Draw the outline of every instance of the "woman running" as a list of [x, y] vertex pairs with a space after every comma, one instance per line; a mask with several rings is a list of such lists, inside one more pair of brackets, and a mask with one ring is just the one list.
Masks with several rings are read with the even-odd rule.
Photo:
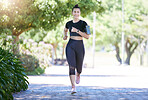
[[[67, 33], [69, 29], [70, 34], [70, 38], [68, 43], [66, 47], [66, 56], [69, 66], [69, 74], [72, 87], [72, 89], [71, 94], [72, 94], [76, 93], [75, 80], [75, 75], [76, 77], [76, 84], [79, 84], [80, 80], [80, 75], [82, 71], [83, 60], [84, 58], [85, 50], [83, 42], [83, 37], [87, 39], [89, 39], [89, 35], [86, 32], [86, 27], [87, 23], [84, 21], [79, 19], [81, 13], [80, 8], [77, 3], [77, 5], [75, 5], [72, 9], [73, 20], [67, 22], [64, 29], [64, 35], [63, 39], [66, 40], [67, 40]], [[76, 72], [75, 74], [75, 70], [76, 68]]]

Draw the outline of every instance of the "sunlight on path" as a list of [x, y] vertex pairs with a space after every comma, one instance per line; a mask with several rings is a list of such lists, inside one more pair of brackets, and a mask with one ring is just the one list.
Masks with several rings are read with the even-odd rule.
[[[83, 68], [83, 71], [81, 77], [81, 84], [80, 82], [79, 86], [95, 86], [112, 87], [121, 87], [138, 88], [148, 88], [148, 68], [141, 67], [143, 68], [137, 67], [124, 66], [122, 67], [117, 66], [113, 67], [100, 67], [92, 69], [93, 68]], [[45, 73], [47, 74], [39, 76], [33, 77], [35, 76], [29, 76], [29, 82], [33, 84], [57, 84], [70, 85], [70, 82], [68, 74], [68, 66], [53, 66], [55, 67], [48, 68]]]

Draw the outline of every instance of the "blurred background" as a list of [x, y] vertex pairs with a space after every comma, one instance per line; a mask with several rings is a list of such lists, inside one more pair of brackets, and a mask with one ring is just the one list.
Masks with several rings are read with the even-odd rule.
[[[67, 21], [72, 20], [72, 8], [75, 4], [79, 4], [81, 11], [81, 19], [86, 21], [90, 25], [91, 31], [91, 35], [89, 39], [84, 39], [85, 49], [86, 49], [85, 58], [84, 62], [83, 67], [88, 68], [107, 66], [122, 65], [122, 60], [124, 63], [124, 65], [133, 66], [139, 66], [148, 67], [148, 5], [148, 0], [124, 0], [124, 5], [123, 4], [123, 0], [0, 0], [0, 48], [8, 51], [21, 61], [22, 66], [25, 68], [25, 72], [29, 75], [43, 74], [47, 67], [51, 67], [55, 65], [62, 66], [67, 66], [65, 54], [65, 48], [68, 41], [63, 41], [63, 30]], [[122, 35], [124, 32], [124, 44], [122, 44]], [[124, 54], [122, 55], [122, 45], [124, 45]], [[3, 52], [0, 52], [0, 55], [4, 57]], [[122, 56], [124, 55], [124, 58], [123, 60]], [[124, 6], [124, 11], [122, 7]]]

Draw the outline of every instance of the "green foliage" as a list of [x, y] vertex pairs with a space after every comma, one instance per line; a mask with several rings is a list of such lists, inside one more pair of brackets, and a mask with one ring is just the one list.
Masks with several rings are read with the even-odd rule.
[[94, 0], [63, 0], [65, 1], [61, 0], [43, 0], [45, 1], [41, 0], [36, 0], [35, 5], [41, 10], [42, 10], [43, 14], [42, 12], [42, 17], [40, 18], [40, 22], [42, 26], [45, 30], [51, 30], [57, 28], [54, 26], [56, 26], [66, 18], [70, 17], [71, 15], [72, 9], [75, 4], [79, 4], [79, 5], [81, 8], [82, 15], [83, 17], [88, 15], [90, 13], [94, 11], [96, 11], [101, 12], [103, 8], [101, 6], [101, 2], [97, 2]]
[[29, 28], [41, 28], [41, 27], [46, 30], [50, 30], [55, 29], [56, 26], [66, 18], [67, 18], [71, 15], [71, 11], [72, 7], [76, 4], [79, 4], [82, 9], [82, 16], [85, 16], [94, 11], [98, 11], [99, 12], [103, 11], [103, 9], [101, 6], [101, 2], [97, 2], [96, 0], [64, 0], [66, 1], [60, 0], [23, 0], [19, 1], [17, 0], [13, 0], [13, 2], [6, 0], [9, 2], [7, 2], [3, 0], [1, 2], [0, 0], [0, 5], [3, 5], [1, 6], [0, 7], [0, 29], [3, 29], [0, 31], [10, 30], [12, 33], [12, 30], [16, 30], [17, 31], [16, 35], [17, 34], [22, 31], [22, 32]]
[[96, 31], [99, 33], [101, 33], [99, 41], [96, 42], [98, 43], [102, 43], [106, 45], [108, 45], [110, 43], [115, 44], [113, 43], [120, 42], [121, 38], [121, 33], [122, 29], [120, 28], [122, 28], [121, 23], [122, 22], [121, 19], [121, 12], [117, 11], [113, 11], [115, 12], [110, 13], [110, 15], [104, 15], [98, 19], [100, 20], [98, 21], [102, 21], [102, 23], [99, 23], [99, 30]]
[[[96, 33], [96, 44], [105, 46], [105, 48], [110, 47], [108, 46], [112, 47], [115, 46], [116, 48], [116, 55], [117, 59], [120, 58], [120, 53], [121, 42], [122, 32], [126, 33], [125, 34], [125, 46], [126, 54], [127, 56], [126, 61], [129, 65], [131, 55], [133, 54], [139, 43], [140, 43], [146, 39], [146, 36], [142, 35], [147, 33], [146, 32], [145, 30], [147, 30], [144, 23], [147, 22], [145, 19], [145, 22], [143, 21], [143, 17], [148, 15], [148, 6], [144, 6], [147, 4], [147, 0], [136, 0], [132, 1], [128, 0], [124, 0], [124, 25], [122, 23], [122, 0], [116, 0], [112, 1], [108, 0], [103, 0], [102, 3], [103, 4], [106, 11], [100, 15], [98, 14], [97, 18]], [[122, 25], [124, 26], [122, 30]], [[111, 45], [113, 46], [110, 46]]]
[[17, 56], [23, 64], [22, 64], [24, 67], [26, 72], [30, 71], [34, 71], [35, 69], [39, 67], [39, 60], [34, 57], [35, 56], [25, 54], [21, 53], [23, 54]]
[[0, 44], [1, 48], [5, 49], [3, 50], [7, 50], [11, 51], [12, 47], [12, 36], [11, 36], [7, 34], [2, 33], [1, 35], [0, 33]]
[[[57, 33], [57, 31], [55, 31], [57, 25], [62, 22], [64, 21], [64, 19], [68, 18], [71, 16], [71, 12], [72, 8], [75, 4], [79, 4], [80, 8], [81, 6], [82, 17], [84, 17], [94, 11], [99, 12], [103, 12], [104, 9], [99, 1], [95, 0], [23, 0], [19, 1], [17, 0], [13, 0], [13, 2], [8, 0], [8, 2], [3, 0], [1, 1], [0, 2], [0, 12], [0, 28], [1, 30], [0, 31], [4, 33], [8, 33], [8, 31], [13, 35], [18, 36], [24, 32], [29, 30], [32, 29], [30, 32], [31, 34], [27, 37], [32, 39], [38, 42], [43, 41], [45, 37], [50, 37], [49, 36], [49, 34]], [[52, 41], [49, 43], [54, 42], [56, 43], [58, 41], [60, 41], [59, 33], [58, 35], [54, 35], [52, 36], [57, 38], [56, 39], [52, 38], [47, 39]], [[17, 50], [14, 50], [14, 54], [15, 52]], [[50, 33], [49, 30], [52, 30]], [[48, 32], [48, 36], [47, 35]]]
[[37, 68], [33, 71], [29, 71], [25, 73], [28, 75], [39, 75], [44, 73], [45, 71], [45, 69], [43, 69], [40, 67]]
[[0, 46], [0, 99], [3, 100], [3, 99], [6, 100], [12, 100], [13, 98], [12, 93], [16, 92], [20, 92], [22, 90], [26, 90], [28, 88], [28, 84], [29, 84], [27, 80], [26, 79], [27, 77], [25, 73], [24, 73], [25, 71], [22, 65], [21, 66], [21, 62], [12, 54], [8, 52], [10, 51], [7, 51], [3, 50]]
[[40, 43], [38, 42], [43, 41], [47, 44], [51, 44], [53, 47], [53, 48], [57, 46], [57, 48], [59, 51], [60, 53], [63, 52], [58, 49], [61, 49], [66, 43], [66, 41], [63, 41], [63, 30], [65, 26], [64, 24], [67, 22], [63, 23], [65, 22], [62, 22], [58, 24], [56, 28], [50, 31], [46, 31], [42, 28], [38, 29], [37, 30], [33, 29], [27, 32], [24, 33], [26, 34], [23, 34], [20, 36], [26, 39], [32, 38], [35, 42]]
[[15, 0], [11, 1], [7, 0], [7, 1], [2, 0], [0, 3], [0, 5], [4, 5], [2, 6], [0, 6], [0, 28], [4, 30], [7, 30], [8, 29], [12, 31], [12, 30], [16, 30], [21, 31], [27, 29], [32, 26], [32, 27], [36, 27], [36, 24], [33, 23], [38, 23], [38, 20], [35, 19], [38, 19], [37, 13], [38, 11], [37, 7], [35, 6], [33, 0], [20, 0], [22, 1]]
[[[60, 41], [57, 39], [53, 40], [55, 36], [57, 38], [59, 37], [61, 33], [63, 34], [63, 23], [61, 22], [65, 21], [65, 19], [70, 17], [72, 14], [72, 9], [75, 4], [79, 4], [79, 5], [81, 9], [81, 13], [82, 17], [84, 17], [88, 15], [88, 14], [94, 12], [92, 11], [103, 12], [104, 8], [101, 6], [101, 2], [97, 2], [96, 0], [62, 0], [36, 0], [34, 3], [35, 5], [40, 11], [39, 15], [38, 15], [40, 18], [34, 20], [38, 20], [40, 23], [39, 22], [39, 27], [37, 27], [34, 29], [33, 29], [26, 33], [25, 37], [28, 39], [28, 38], [32, 38], [33, 40], [37, 42], [42, 41], [48, 39], [48, 41], [52, 42], [56, 40]], [[60, 24], [62, 27], [62, 31], [61, 29]], [[49, 37], [51, 38], [48, 38]], [[45, 38], [47, 39], [44, 39]]]
[[[103, 2], [102, 0], [102, 5], [103, 5], [106, 11], [100, 15], [98, 14], [97, 20], [96, 40], [97, 44], [101, 44], [108, 45], [118, 43], [120, 44], [121, 40], [122, 28], [122, 0], [111, 1], [109, 0], [104, 0]], [[137, 31], [143, 27], [144, 26], [139, 26], [139, 25], [134, 23], [137, 21], [141, 21], [141, 17], [139, 16], [146, 15], [147, 17], [148, 11], [148, 7], [145, 6], [145, 4], [147, 4], [146, 0], [136, 0], [132, 1], [128, 0], [124, 0], [124, 8], [125, 6], [124, 15], [124, 22], [125, 20], [124, 26], [124, 30], [123, 30], [125, 34], [125, 38], [129, 38], [129, 34], [131, 37], [131, 35], [135, 37], [135, 38], [141, 35], [142, 35], [143, 31]], [[144, 28], [143, 29], [144, 31]]]
[[43, 39], [43, 41], [51, 44], [53, 43], [57, 43], [62, 42], [63, 37], [62, 39], [63, 35], [63, 31], [65, 26], [64, 23], [60, 23], [60, 25], [59, 23], [55, 30], [48, 31], [47, 34]]

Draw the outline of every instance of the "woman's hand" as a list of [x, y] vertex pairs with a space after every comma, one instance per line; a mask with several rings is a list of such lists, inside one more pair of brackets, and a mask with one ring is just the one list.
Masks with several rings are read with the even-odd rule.
[[67, 35], [68, 29], [66, 28], [64, 28], [64, 35], [63, 40], [67, 40], [68, 35], [67, 37]]
[[67, 37], [69, 36], [65, 36], [64, 35], [63, 40], [67, 40]]
[[72, 27], [71, 32], [77, 32], [79, 30], [74, 27]]
[[71, 32], [76, 32], [77, 33], [83, 37], [87, 39], [89, 39], [89, 35], [83, 32], [82, 32], [74, 27], [73, 26]]

